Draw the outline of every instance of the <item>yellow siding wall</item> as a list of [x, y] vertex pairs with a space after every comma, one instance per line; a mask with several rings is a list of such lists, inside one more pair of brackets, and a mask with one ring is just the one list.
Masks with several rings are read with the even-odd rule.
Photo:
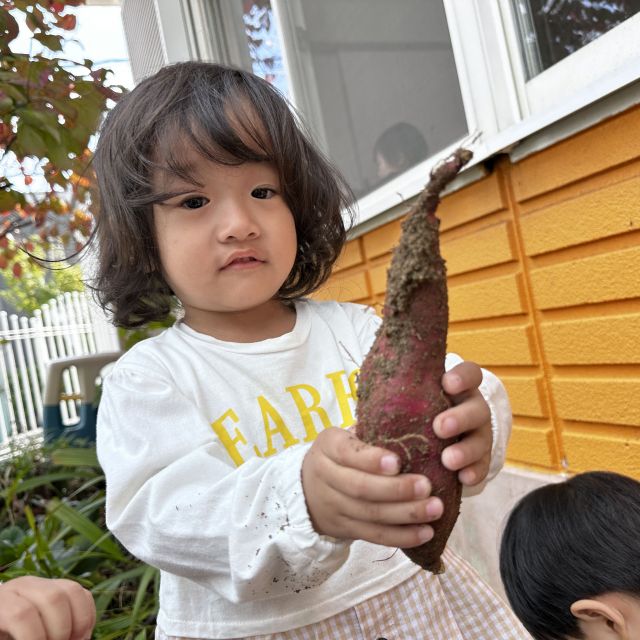
[[[640, 142], [640, 108], [635, 108], [512, 165], [507, 157], [498, 158], [490, 175], [443, 199], [440, 209], [443, 254], [448, 266], [450, 306], [449, 349], [494, 371], [504, 381], [511, 398], [514, 414], [514, 428], [508, 454], [511, 463], [539, 470], [566, 470], [609, 469], [640, 478]], [[348, 243], [329, 282], [317, 296], [370, 303], [382, 309], [390, 252], [400, 236], [400, 221], [394, 221]]]

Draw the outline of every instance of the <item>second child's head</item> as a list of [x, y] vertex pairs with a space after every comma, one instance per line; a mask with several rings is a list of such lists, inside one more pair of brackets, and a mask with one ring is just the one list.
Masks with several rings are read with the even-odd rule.
[[250, 73], [216, 64], [189, 62], [167, 66], [125, 95], [107, 117], [102, 128], [95, 156], [100, 201], [97, 219], [98, 267], [95, 287], [102, 305], [112, 311], [117, 325], [131, 327], [166, 317], [176, 297], [185, 309], [221, 312], [243, 311], [270, 301], [292, 301], [317, 289], [327, 278], [347, 235], [343, 215], [351, 210], [352, 194], [341, 176], [313, 145], [285, 100], [266, 82]]
[[500, 571], [507, 596], [514, 611], [535, 640], [640, 640], [640, 483], [628, 477], [608, 472], [590, 472], [578, 475], [563, 483], [546, 485], [526, 495], [510, 514], [502, 538], [500, 553]]

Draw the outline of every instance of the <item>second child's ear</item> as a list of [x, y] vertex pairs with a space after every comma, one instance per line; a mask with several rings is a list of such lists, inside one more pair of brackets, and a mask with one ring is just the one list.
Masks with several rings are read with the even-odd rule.
[[570, 608], [571, 613], [579, 622], [581, 629], [587, 637], [595, 637], [616, 640], [631, 640], [629, 635], [625, 617], [618, 606], [615, 598], [608, 598], [604, 600], [597, 597], [592, 599], [584, 599], [574, 602]]

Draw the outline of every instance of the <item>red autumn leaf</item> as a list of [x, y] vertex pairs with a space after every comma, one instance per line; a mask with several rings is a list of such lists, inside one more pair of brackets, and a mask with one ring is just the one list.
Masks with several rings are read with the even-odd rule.
[[14, 275], [16, 278], [20, 278], [22, 274], [22, 267], [20, 263], [14, 263], [12, 267], [12, 271]]
[[63, 16], [59, 16], [58, 20], [56, 21], [56, 25], [61, 28], [70, 31], [76, 28], [76, 16], [72, 14], [68, 14]]

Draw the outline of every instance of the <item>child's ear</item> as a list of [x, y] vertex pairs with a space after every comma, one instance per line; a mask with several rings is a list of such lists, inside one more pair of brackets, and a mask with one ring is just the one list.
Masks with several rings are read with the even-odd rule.
[[[630, 640], [625, 617], [617, 605], [615, 599], [608, 598], [605, 602], [597, 597], [593, 599], [584, 599], [574, 602], [570, 608], [572, 615], [579, 620], [581, 628], [588, 637], [599, 637], [623, 640]], [[605, 633], [609, 635], [600, 635]]]

